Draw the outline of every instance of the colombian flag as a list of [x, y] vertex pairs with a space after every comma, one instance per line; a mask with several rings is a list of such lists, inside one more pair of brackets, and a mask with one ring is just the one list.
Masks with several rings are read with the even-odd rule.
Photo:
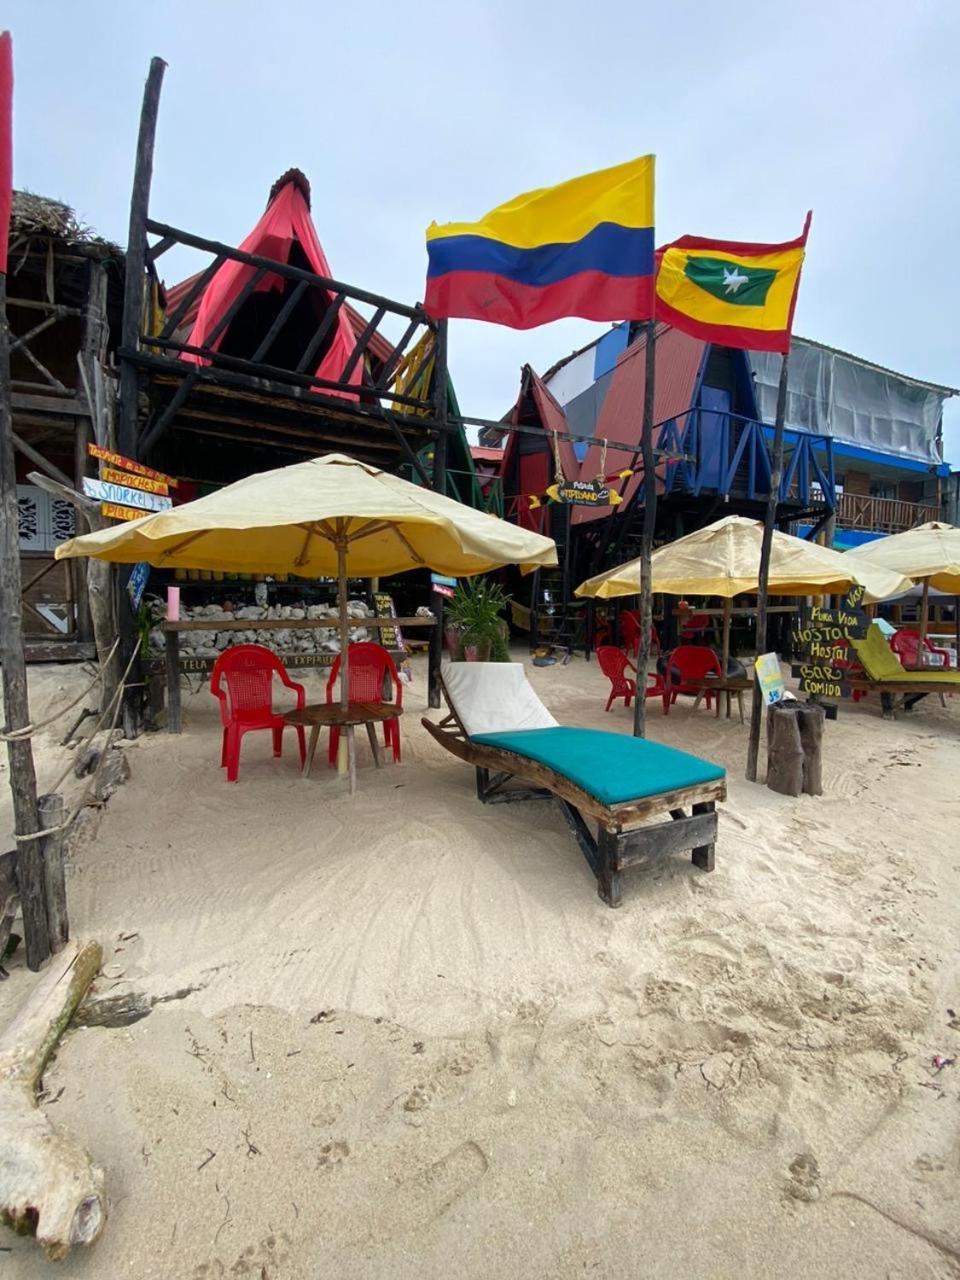
[[524, 330], [568, 315], [593, 320], [642, 320], [652, 318], [654, 302], [654, 157], [650, 155], [550, 187], [520, 195], [473, 223], [432, 224], [427, 231], [428, 267], [425, 309], [434, 318], [456, 317], [478, 319]]
[[782, 245], [724, 241], [685, 236], [658, 251], [656, 317], [695, 337], [729, 347], [786, 353], [789, 349], [794, 310], [811, 218], [809, 212], [801, 236]]

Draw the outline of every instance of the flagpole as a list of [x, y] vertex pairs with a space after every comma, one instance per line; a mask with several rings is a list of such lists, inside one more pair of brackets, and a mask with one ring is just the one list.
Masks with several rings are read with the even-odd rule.
[[634, 707], [633, 736], [645, 738], [646, 674], [650, 653], [650, 641], [652, 626], [652, 580], [651, 559], [656, 517], [657, 494], [655, 460], [653, 444], [653, 426], [655, 391], [656, 319], [646, 321], [645, 375], [641, 445], [644, 470], [644, 513], [641, 546], [640, 634], [637, 662], [637, 686]]
[[[784, 428], [788, 380], [789, 351], [783, 353], [778, 390], [770, 486], [765, 514], [758, 580], [758, 595], [756, 629], [756, 656], [766, 652], [767, 640], [767, 619], [768, 583], [773, 531], [776, 521], [783, 464]], [[757, 772], [763, 700], [758, 674], [754, 667], [750, 726], [746, 776], [748, 781], [757, 781]]]

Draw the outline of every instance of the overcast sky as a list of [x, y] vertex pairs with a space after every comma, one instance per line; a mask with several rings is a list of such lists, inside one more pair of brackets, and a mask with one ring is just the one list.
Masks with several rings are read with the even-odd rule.
[[[429, 221], [473, 220], [514, 194], [653, 151], [657, 156], [657, 241], [689, 233], [750, 240], [781, 240], [798, 235], [807, 207], [815, 215], [794, 331], [920, 378], [960, 386], [958, 221], [960, 217], [960, 5], [957, 0], [773, 3], [769, 0], [574, 3], [570, 0], [334, 4], [316, 0], [167, 0], [162, 5], [120, 0], [6, 0], [1, 19], [13, 31], [15, 68], [15, 184], [66, 201], [99, 233], [124, 243], [140, 102], [150, 56], [166, 59], [151, 210], [159, 220], [237, 244], [261, 214], [271, 182], [291, 164], [304, 169], [313, 186], [313, 215], [335, 276], [407, 302], [422, 298]], [[464, 321], [451, 321], [450, 362], [463, 412], [496, 417], [515, 399], [520, 365], [529, 360], [539, 371], [607, 327], [571, 320], [524, 332]], [[946, 410], [947, 460], [960, 467], [960, 399]], [[194, 261], [163, 258], [168, 284], [195, 269]]]

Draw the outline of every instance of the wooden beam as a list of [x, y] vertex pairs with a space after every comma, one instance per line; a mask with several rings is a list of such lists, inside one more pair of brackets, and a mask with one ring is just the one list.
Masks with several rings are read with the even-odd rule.
[[14, 448], [21, 453], [55, 481], [72, 489], [72, 479], [55, 465], [47, 460], [36, 450], [25, 442], [11, 429], [10, 436]]
[[432, 323], [421, 306], [410, 306], [344, 283], [261, 255], [250, 254], [238, 248], [204, 238], [148, 218], [146, 228], [150, 233], [162, 236], [171, 235], [183, 245], [257, 267], [264, 266], [273, 273], [295, 280], [304, 279], [334, 294], [341, 292], [352, 299], [378, 307], [382, 305], [390, 312], [409, 318], [418, 317], [422, 324]]

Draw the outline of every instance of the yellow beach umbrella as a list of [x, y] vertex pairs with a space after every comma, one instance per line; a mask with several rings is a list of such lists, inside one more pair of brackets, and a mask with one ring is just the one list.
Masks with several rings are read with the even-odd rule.
[[[651, 557], [652, 592], [682, 596], [693, 595], [719, 596], [728, 601], [740, 593], [757, 592], [763, 529], [762, 522], [739, 516], [728, 516], [656, 550]], [[887, 569], [851, 563], [848, 556], [800, 538], [774, 530], [771, 551], [768, 587], [769, 594], [793, 596], [839, 593], [858, 583], [864, 586], [868, 600], [883, 599], [907, 589], [904, 577]], [[640, 591], [641, 561], [637, 559], [590, 578], [577, 588], [576, 595], [605, 599], [634, 594]], [[724, 615], [724, 658], [729, 650], [729, 606]]]
[[306, 577], [338, 577], [341, 650], [341, 701], [346, 708], [348, 688], [348, 653], [347, 576], [374, 577], [427, 567], [446, 575], [469, 576], [511, 563], [526, 569], [558, 563], [554, 540], [467, 507], [449, 498], [341, 454], [332, 454], [279, 469], [252, 475], [197, 500], [68, 541], [56, 548], [57, 559], [84, 556], [120, 563], [146, 562], [158, 568], [195, 568], [238, 573], [293, 573]]
[[[757, 591], [763, 528], [762, 522], [739, 516], [729, 516], [654, 551], [651, 561], [653, 592], [677, 595], [709, 595], [730, 598], [742, 593]], [[841, 593], [854, 584], [863, 584], [870, 600], [884, 599], [907, 588], [902, 575], [877, 567], [852, 563], [849, 556], [779, 531], [773, 531], [768, 590], [771, 594], [794, 595]], [[576, 595], [609, 598], [637, 593], [640, 589], [640, 562], [639, 558], [593, 577], [577, 588]]]
[[910, 530], [875, 540], [847, 552], [844, 556], [858, 566], [884, 568], [896, 572], [924, 585], [921, 615], [921, 636], [926, 634], [929, 587], [960, 597], [960, 527], [935, 521], [926, 523]]

